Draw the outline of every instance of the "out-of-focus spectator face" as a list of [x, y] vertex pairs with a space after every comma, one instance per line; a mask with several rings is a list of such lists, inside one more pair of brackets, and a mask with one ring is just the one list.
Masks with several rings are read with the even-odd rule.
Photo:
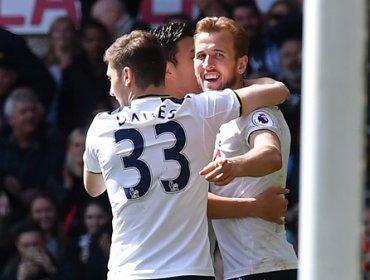
[[302, 44], [300, 40], [296, 39], [289, 39], [284, 42], [281, 46], [280, 53], [280, 62], [281, 68], [282, 70], [287, 69], [297, 69], [301, 68], [301, 58]]
[[74, 131], [76, 132], [72, 132], [69, 143], [68, 148], [68, 152], [74, 162], [79, 162], [79, 163], [83, 162], [83, 155], [85, 148], [85, 141], [86, 137], [83, 133], [79, 131]]
[[251, 38], [255, 37], [259, 31], [261, 27], [261, 19], [255, 9], [251, 7], [238, 6], [233, 9], [233, 18], [239, 25], [243, 26], [248, 33]]
[[30, 248], [44, 248], [44, 244], [42, 236], [40, 232], [36, 231], [30, 231], [28, 232], [24, 232], [20, 234], [16, 242], [16, 247], [18, 251], [23, 258], [26, 257], [28, 253]]
[[225, 10], [223, 1], [221, 0], [193, 0], [193, 1], [196, 5], [201, 13], [206, 16], [218, 16], [216, 17], [225, 16], [229, 16], [228, 12]]
[[104, 209], [99, 205], [94, 203], [90, 204], [86, 208], [84, 216], [84, 220], [87, 231], [91, 234], [94, 234], [105, 225], [108, 221], [108, 215]]
[[110, 34], [114, 34], [117, 22], [123, 15], [123, 7], [121, 3], [119, 1], [115, 0], [97, 0], [92, 7], [91, 12], [91, 17], [105, 25]]
[[278, 2], [274, 4], [273, 4], [268, 12], [267, 17], [267, 26], [268, 28], [272, 28], [275, 27], [278, 22], [285, 16], [292, 12], [291, 9], [291, 7], [285, 2]]
[[50, 30], [50, 35], [49, 33], [50, 40], [50, 44], [56, 48], [67, 48], [72, 47], [77, 39], [77, 34], [72, 22], [72, 21], [62, 18], [64, 19], [57, 20], [53, 25]]
[[103, 62], [103, 58], [105, 49], [108, 47], [108, 39], [107, 34], [106, 34], [100, 29], [90, 27], [92, 28], [87, 28], [84, 32], [82, 39], [82, 45], [87, 54], [90, 59]]
[[33, 133], [37, 130], [41, 120], [40, 105], [30, 101], [19, 101], [14, 104], [13, 112], [10, 118], [9, 122], [13, 130], [21, 131], [25, 134]]
[[302, 45], [301, 40], [293, 38], [292, 39], [288, 39], [283, 42], [280, 49], [280, 70], [279, 79], [284, 81], [291, 90], [301, 90], [301, 83], [302, 61], [301, 57]]
[[0, 67], [0, 97], [6, 95], [15, 83], [17, 78], [16, 72], [12, 70]]
[[57, 220], [56, 206], [49, 199], [42, 197], [36, 197], [31, 203], [30, 210], [32, 219], [37, 222], [42, 229], [46, 232], [50, 232], [53, 228], [57, 221], [56, 218]]
[[11, 213], [11, 207], [9, 198], [5, 192], [0, 192], [0, 217], [4, 217]]
[[214, 2], [214, 0], [194, 0], [192, 1], [196, 4], [200, 11], [203, 11], [212, 5], [212, 2]]

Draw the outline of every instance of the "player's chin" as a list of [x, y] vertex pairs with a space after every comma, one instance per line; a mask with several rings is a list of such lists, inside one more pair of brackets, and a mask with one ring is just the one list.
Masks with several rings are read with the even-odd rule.
[[221, 83], [218, 82], [218, 80], [213, 80], [215, 81], [204, 81], [203, 84], [203, 89], [206, 90], [218, 90], [222, 89], [222, 87]]

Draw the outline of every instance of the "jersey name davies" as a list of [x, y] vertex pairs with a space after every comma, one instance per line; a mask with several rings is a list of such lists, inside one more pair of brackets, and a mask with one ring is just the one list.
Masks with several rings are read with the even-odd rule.
[[157, 112], [130, 112], [129, 116], [127, 116], [117, 115], [116, 117], [118, 121], [120, 126], [121, 126], [125, 124], [128, 118], [130, 119], [130, 122], [139, 122], [148, 120], [156, 118], [163, 119], [167, 119], [169, 120], [174, 118], [176, 113], [177, 109], [168, 109], [166, 105], [163, 105], [159, 107]]

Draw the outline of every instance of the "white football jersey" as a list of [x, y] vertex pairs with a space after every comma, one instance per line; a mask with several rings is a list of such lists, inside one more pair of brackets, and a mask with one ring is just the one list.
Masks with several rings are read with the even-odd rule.
[[[224, 265], [224, 278], [229, 279], [251, 274], [280, 270], [297, 269], [297, 257], [291, 244], [286, 240], [285, 225], [280, 225], [257, 218], [241, 218], [239, 219], [224, 219], [212, 220], [213, 227], [217, 238]], [[286, 122], [281, 112], [276, 106], [256, 110], [247, 116], [239, 118], [221, 126], [220, 132], [217, 136], [215, 155], [227, 158], [244, 154], [251, 150], [248, 140], [252, 132], [259, 130], [268, 130], [274, 132], [280, 140], [283, 163], [282, 169], [263, 177], [240, 177], [236, 178], [226, 186], [219, 187], [212, 184], [210, 190], [215, 194], [227, 197], [255, 197], [271, 186], [278, 186], [285, 187], [286, 181], [288, 159], [290, 150], [290, 132]]]
[[209, 250], [206, 210], [208, 187], [207, 181], [197, 173], [212, 160], [215, 138], [221, 125], [240, 115], [240, 103], [235, 93], [231, 89], [220, 92], [210, 92], [197, 95], [188, 95], [182, 100], [160, 97], [146, 97], [133, 100], [130, 106], [124, 107], [121, 111], [97, 114], [88, 131], [84, 156], [85, 165], [89, 171], [103, 174], [113, 214], [113, 232], [109, 263], [108, 279], [150, 279], [188, 275], [214, 276]]

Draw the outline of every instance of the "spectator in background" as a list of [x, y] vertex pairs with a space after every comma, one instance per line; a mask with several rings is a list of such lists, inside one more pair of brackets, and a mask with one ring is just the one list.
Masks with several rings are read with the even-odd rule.
[[247, 31], [250, 39], [250, 43], [248, 57], [248, 67], [246, 73], [245, 73], [248, 78], [252, 77], [271, 76], [275, 77], [279, 71], [279, 50], [277, 45], [266, 40], [264, 32], [264, 24], [262, 15], [257, 5], [254, 0], [241, 0], [233, 5], [232, 10], [232, 18]]
[[177, 23], [188, 23], [192, 22], [192, 18], [186, 14], [184, 13], [175, 13], [177, 14], [173, 14], [169, 15], [165, 18], [164, 23], [176, 22]]
[[281, 19], [290, 14], [294, 11], [294, 8], [291, 3], [285, 0], [277, 0], [272, 3], [267, 12], [265, 20], [265, 25], [266, 29], [272, 29], [279, 23]]
[[82, 212], [81, 207], [82, 205], [89, 197], [83, 186], [83, 153], [85, 146], [86, 131], [82, 128], [75, 128], [68, 136], [67, 141], [66, 152], [63, 173], [63, 185], [66, 194], [63, 200], [63, 211], [64, 229], [68, 235], [75, 235], [77, 230], [80, 226], [80, 222], [76, 217], [82, 216], [77, 213]]
[[1, 272], [5, 263], [13, 250], [11, 243], [11, 228], [23, 217], [24, 213], [20, 211], [12, 198], [8, 193], [0, 188], [0, 272]]
[[16, 86], [27, 86], [33, 88], [39, 97], [39, 99], [46, 109], [48, 108], [55, 90], [55, 84], [53, 79], [48, 70], [45, 66], [41, 59], [40, 59], [33, 53], [31, 51], [22, 37], [12, 33], [0, 27], [0, 53], [4, 53], [14, 65], [14, 68], [17, 73], [17, 81]]
[[74, 128], [87, 126], [90, 122], [96, 111], [105, 110], [110, 110], [112, 107], [112, 102], [113, 98], [106, 93], [109, 91], [109, 82], [106, 76], [106, 65], [103, 60], [104, 51], [109, 46], [109, 36], [104, 25], [97, 21], [90, 21], [81, 27], [80, 35], [82, 50], [80, 54], [69, 67], [64, 70], [63, 75], [63, 80], [59, 105], [59, 126], [66, 137]]
[[264, 35], [266, 38], [266, 40], [276, 43], [278, 45], [280, 45], [282, 39], [280, 34], [277, 34], [277, 30], [280, 29], [281, 22], [284, 22], [288, 18], [293, 17], [297, 11], [292, 3], [286, 0], [278, 0], [273, 2], [269, 8], [265, 17], [264, 22]]
[[1, 274], [0, 280], [12, 280], [16, 279], [18, 280], [41, 279], [56, 279], [58, 273], [56, 264], [53, 258], [47, 250], [42, 232], [36, 225], [28, 221], [22, 221], [14, 227], [14, 246], [16, 250], [8, 260]]
[[[92, 19], [91, 14], [91, 10], [96, 0], [79, 0], [79, 1], [81, 5], [81, 23], [82, 25], [91, 20]], [[137, 18], [140, 12], [141, 0], [134, 0], [136, 1], [128, 0], [119, 0], [124, 3], [128, 13], [134, 18]]]
[[63, 77], [63, 70], [72, 64], [77, 54], [80, 52], [79, 39], [76, 27], [73, 21], [68, 16], [62, 16], [55, 19], [51, 25], [48, 34], [48, 44], [49, 44], [47, 53], [44, 59], [45, 64], [53, 77], [56, 84], [56, 89], [49, 109], [47, 118], [49, 123], [53, 124], [57, 124], [58, 116], [58, 105], [60, 97]]
[[224, 4], [222, 0], [193, 0], [193, 1], [196, 5], [198, 9], [198, 15], [195, 17], [194, 22], [195, 23], [201, 19], [205, 17], [214, 17], [226, 16], [226, 17], [230, 16], [230, 14], [228, 10], [226, 5]]
[[62, 16], [55, 19], [52, 23], [49, 30], [48, 35], [48, 39], [49, 47], [47, 53], [45, 57], [45, 62], [49, 69], [52, 73], [58, 82], [60, 82], [60, 77], [62, 70], [69, 66], [73, 62], [74, 58], [79, 52], [79, 39], [76, 27], [73, 21], [69, 17], [65, 16]]
[[53, 130], [49, 130], [44, 124], [44, 108], [40, 102], [35, 92], [29, 88], [16, 88], [8, 97], [5, 104], [5, 114], [11, 130], [10, 134], [6, 137], [0, 139], [0, 181], [6, 191], [7, 191], [16, 198], [19, 207], [27, 206], [32, 196], [36, 193], [46, 188], [55, 191], [56, 194], [60, 194], [61, 176], [61, 165], [63, 157], [63, 147], [60, 140], [60, 135]]
[[5, 101], [8, 96], [13, 88], [16, 84], [18, 75], [15, 66], [9, 59], [6, 53], [0, 52], [0, 134], [6, 134], [6, 121], [4, 113], [4, 107]]
[[[86, 203], [91, 200], [91, 198], [84, 189], [83, 180], [83, 154], [85, 147], [86, 129], [82, 128], [75, 128], [69, 135], [67, 142], [67, 147], [65, 159], [65, 164], [63, 174], [64, 179], [63, 184], [66, 194], [63, 201], [64, 223], [64, 229], [68, 235], [74, 237], [80, 234], [84, 228], [83, 223], [83, 208]], [[109, 203], [108, 198], [106, 194], [94, 199], [99, 202], [108, 207]]]
[[289, 161], [289, 167], [288, 171], [287, 184], [291, 190], [290, 194], [288, 196], [290, 202], [289, 207], [289, 212], [287, 216], [287, 228], [291, 230], [293, 236], [298, 236], [297, 220], [298, 216], [297, 214], [299, 195], [300, 143], [300, 129], [301, 107], [301, 90], [302, 46], [301, 38], [293, 37], [292, 38], [288, 38], [283, 41], [280, 48], [280, 66], [281, 70], [278, 79], [285, 83], [290, 90], [291, 94], [285, 103], [281, 105], [281, 109], [288, 123], [291, 133], [291, 147]]
[[131, 16], [128, 11], [124, 2], [119, 0], [97, 0], [93, 5], [91, 9], [91, 17], [99, 21], [104, 24], [108, 31], [110, 35], [110, 41], [113, 41], [117, 38], [125, 34], [129, 33], [133, 30], [150, 30], [150, 26], [147, 24]]
[[276, 44], [280, 46], [285, 39], [294, 37], [298, 38], [302, 38], [302, 30], [303, 20], [301, 7], [293, 1], [285, 0], [280, 0], [273, 3], [268, 12], [266, 16], [265, 25], [265, 36], [267, 41]]
[[83, 211], [83, 219], [84, 229], [83, 233], [76, 238], [72, 248], [71, 254], [69, 254], [75, 258], [76, 269], [79, 279], [101, 280], [106, 279], [108, 270], [107, 267], [110, 247], [112, 230], [111, 227], [111, 212], [102, 204], [98, 200], [89, 198], [91, 199], [87, 203], [86, 201]]
[[62, 222], [59, 215], [59, 208], [58, 203], [56, 199], [53, 194], [48, 194], [44, 192], [36, 195], [31, 201], [29, 207], [29, 213], [31, 220], [35, 222], [39, 226], [43, 233], [46, 246], [48, 250], [51, 254], [55, 260], [60, 260], [63, 256], [63, 250], [67, 242], [67, 237], [63, 231]]
[[302, 39], [299, 37], [288, 37], [281, 42], [280, 49], [280, 54], [279, 58], [280, 62], [280, 67], [281, 71], [278, 77], [279, 79], [284, 81], [292, 93], [300, 94], [301, 90], [301, 86], [302, 58]]

